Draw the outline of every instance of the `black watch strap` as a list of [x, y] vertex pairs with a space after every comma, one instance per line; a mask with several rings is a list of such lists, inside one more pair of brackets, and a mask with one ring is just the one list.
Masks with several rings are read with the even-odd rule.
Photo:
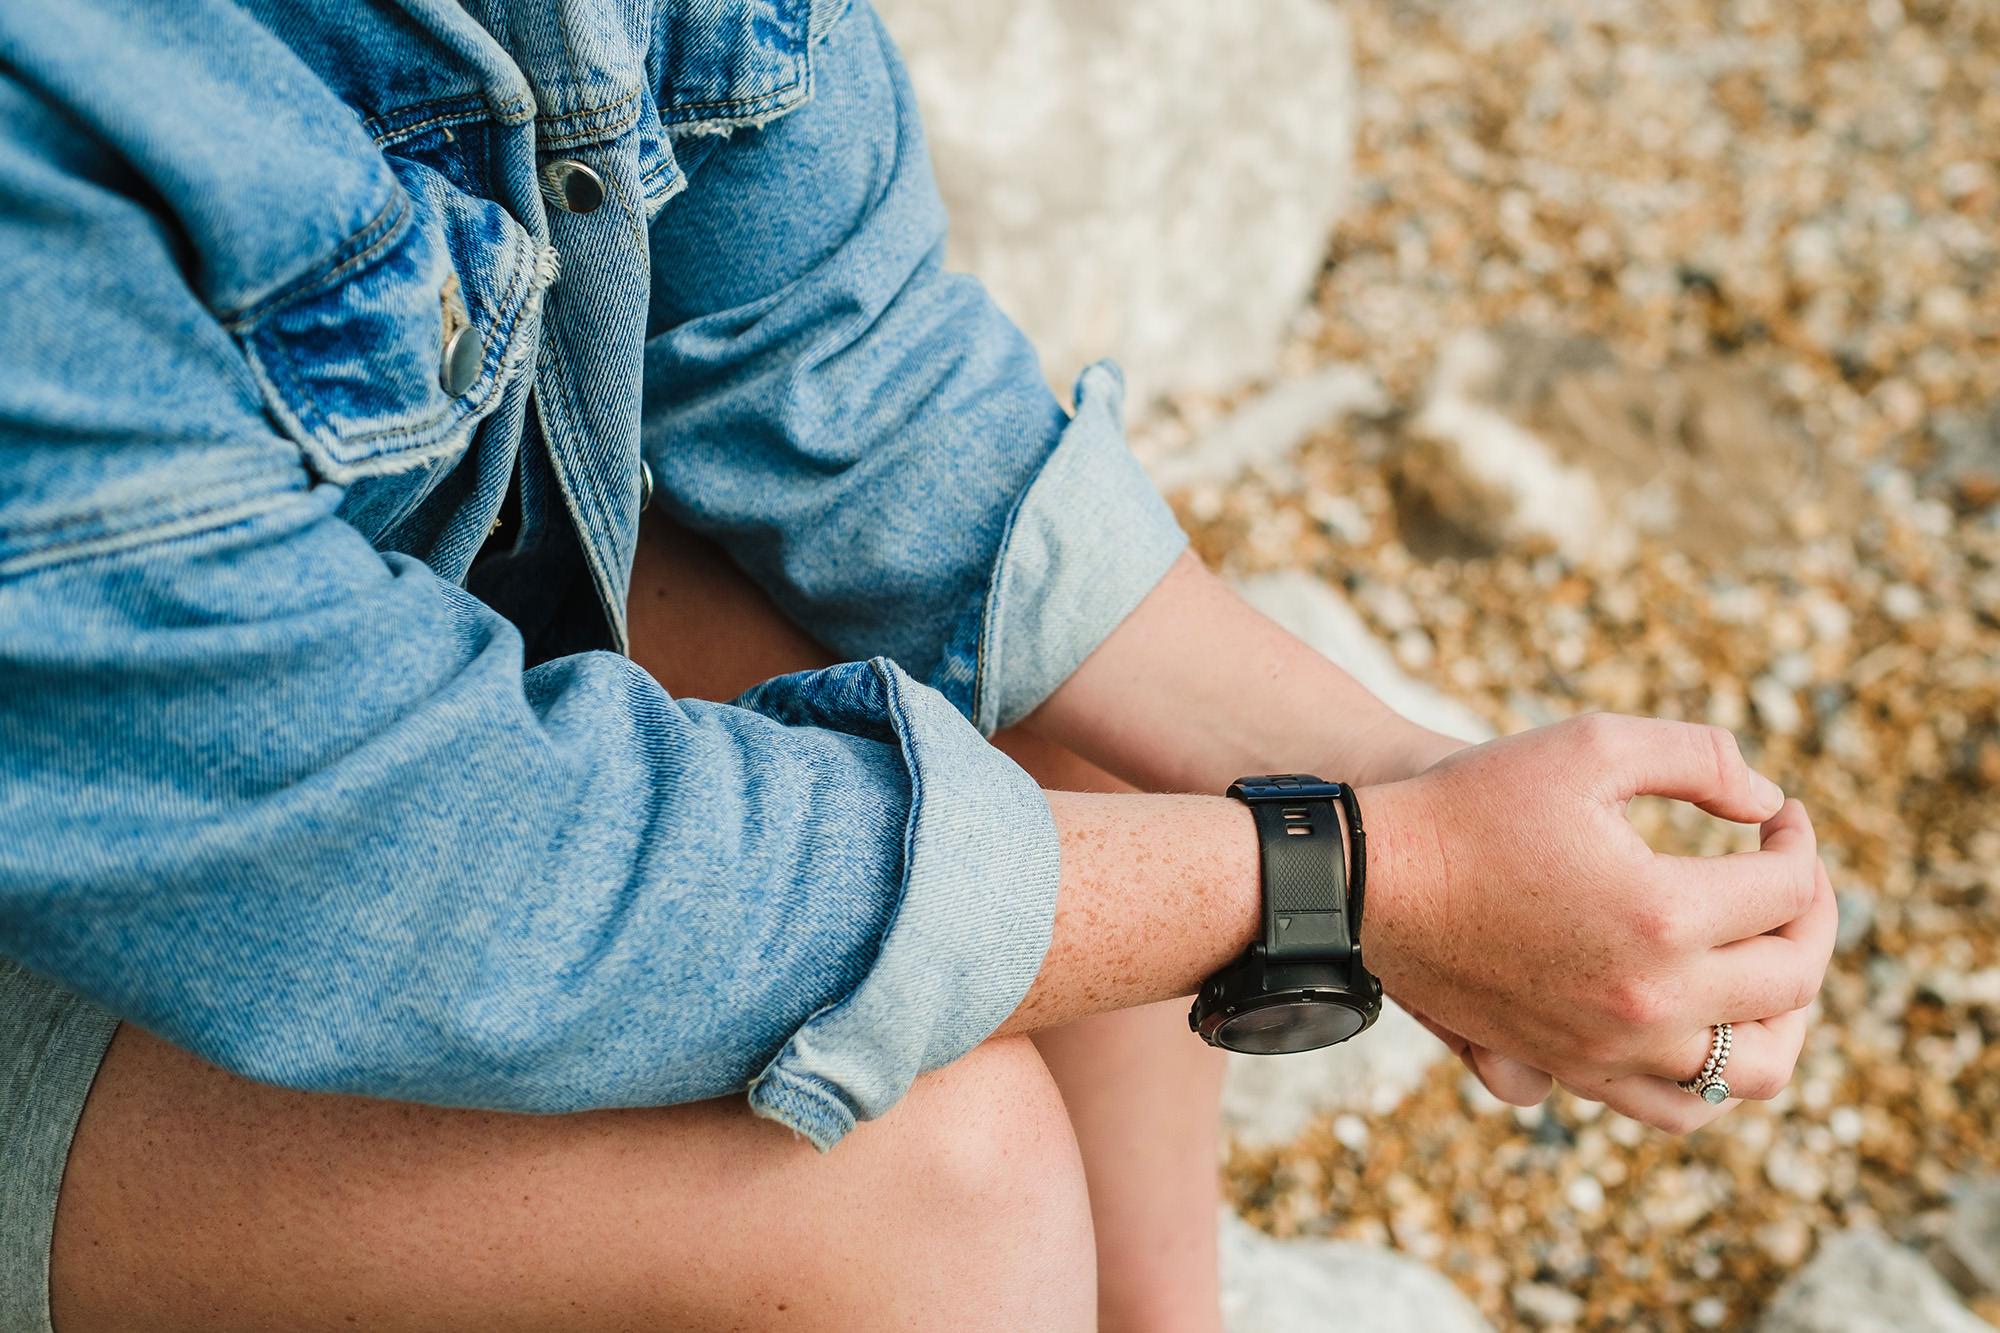
[[1357, 804], [1349, 788], [1307, 775], [1269, 775], [1238, 779], [1225, 794], [1248, 804], [1257, 828], [1262, 866], [1266, 956], [1275, 961], [1309, 958], [1344, 964], [1358, 954], [1360, 875], [1350, 889], [1348, 836], [1356, 869], [1364, 865]]

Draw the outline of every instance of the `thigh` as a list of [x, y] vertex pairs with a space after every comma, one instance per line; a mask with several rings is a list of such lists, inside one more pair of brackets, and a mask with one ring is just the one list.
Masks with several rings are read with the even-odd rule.
[[760, 681], [791, 672], [831, 665], [838, 659], [790, 619], [713, 543], [649, 509], [642, 520], [627, 607], [631, 657], [676, 696], [725, 701]]
[[62, 1189], [52, 1261], [52, 1305], [59, 1333], [147, 1330], [622, 1330], [962, 1328], [1086, 1329], [1092, 1320], [1090, 1220], [1073, 1138], [1048, 1073], [1025, 1040], [996, 1041], [918, 1082], [904, 1102], [824, 1155], [734, 1101], [538, 1118], [299, 1093], [248, 1083], [126, 1026], [113, 1041], [79, 1125]]

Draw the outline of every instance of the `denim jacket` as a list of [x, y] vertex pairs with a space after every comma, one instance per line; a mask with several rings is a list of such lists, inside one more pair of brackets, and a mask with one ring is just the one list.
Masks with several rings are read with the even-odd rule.
[[[1047, 948], [1059, 862], [1052, 821], [1033, 782], [981, 738], [1043, 700], [1161, 578], [1184, 539], [1123, 445], [1116, 370], [1086, 370], [1072, 416], [1047, 391], [1030, 348], [974, 281], [941, 268], [944, 221], [903, 68], [864, 0], [175, 0], [14, 0], [0, 7], [0, 953], [227, 1069], [293, 1087], [537, 1112], [686, 1101], [748, 1089], [751, 1106], [825, 1146], [988, 1035], [1018, 1003]], [[798, 623], [853, 662], [765, 683], [727, 706], [673, 698], [625, 657], [624, 608], [643, 489], [679, 521], [714, 538]]]

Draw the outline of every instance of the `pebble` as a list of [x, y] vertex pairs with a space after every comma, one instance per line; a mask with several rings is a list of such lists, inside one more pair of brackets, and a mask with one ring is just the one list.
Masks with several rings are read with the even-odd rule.
[[1564, 1191], [1564, 1198], [1571, 1208], [1582, 1214], [1595, 1215], [1603, 1209], [1605, 1202], [1605, 1194], [1602, 1184], [1592, 1175], [1582, 1174], [1570, 1183]]
[[1837, 888], [1835, 893], [1838, 916], [1835, 944], [1836, 951], [1843, 954], [1851, 952], [1865, 940], [1873, 927], [1875, 915], [1875, 894], [1864, 886], [1844, 885]]
[[1812, 1242], [1812, 1230], [1802, 1222], [1794, 1218], [1786, 1218], [1759, 1227], [1754, 1234], [1755, 1242], [1772, 1263], [1784, 1270], [1788, 1271], [1798, 1266], [1806, 1257]]
[[1542, 1327], [1556, 1327], [1574, 1324], [1584, 1311], [1584, 1301], [1572, 1292], [1547, 1283], [1519, 1283], [1512, 1288], [1511, 1297], [1514, 1309], [1524, 1318]]
[[1689, 1319], [1696, 1327], [1704, 1329], [1713, 1329], [1722, 1327], [1729, 1314], [1727, 1303], [1715, 1297], [1704, 1297], [1695, 1301], [1689, 1308]]
[[1795, 690], [1774, 677], [1766, 674], [1751, 682], [1749, 693], [1751, 702], [1765, 728], [1772, 733], [1782, 736], [1796, 735], [1803, 729], [1805, 719]]

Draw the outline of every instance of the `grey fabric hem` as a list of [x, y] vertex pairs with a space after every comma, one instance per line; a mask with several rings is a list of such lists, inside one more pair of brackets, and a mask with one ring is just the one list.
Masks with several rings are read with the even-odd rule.
[[52, 1333], [49, 1302], [49, 1263], [57, 1201], [75, 1128], [118, 1019], [5, 959], [0, 959], [0, 1333]]

